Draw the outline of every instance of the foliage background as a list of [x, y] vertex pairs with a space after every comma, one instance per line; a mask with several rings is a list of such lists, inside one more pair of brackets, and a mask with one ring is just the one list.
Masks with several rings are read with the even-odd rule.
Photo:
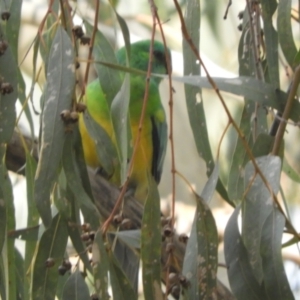
[[[211, 75], [219, 77], [232, 77], [237, 75], [239, 66], [237, 53], [238, 45], [241, 34], [236, 28], [241, 21], [237, 18], [238, 12], [244, 9], [245, 3], [233, 3], [229, 10], [227, 20], [223, 20], [227, 1], [201, 1], [201, 39], [200, 46], [202, 58], [207, 57], [204, 61]], [[198, 156], [187, 115], [183, 85], [175, 82], [173, 84], [176, 91], [174, 98], [174, 107], [176, 168], [195, 186], [195, 190], [200, 194], [207, 179], [205, 165]], [[149, 38], [151, 29], [151, 17], [148, 1], [119, 1], [117, 5], [117, 11], [126, 21], [132, 35], [131, 40], [133, 41], [137, 38]], [[180, 23], [172, 1], [159, 1], [158, 9], [161, 20], [165, 21], [164, 28], [169, 46], [174, 50], [173, 57], [173, 65], [174, 73], [179, 75], [183, 74], [181, 51], [181, 44], [182, 40]], [[45, 1], [23, 1], [22, 16], [19, 46], [19, 61], [22, 61], [29, 48], [47, 8]], [[203, 90], [203, 98], [213, 156], [216, 157], [219, 141], [227, 122], [227, 117], [214, 92], [210, 90]], [[180, 178], [176, 178], [176, 207], [178, 211], [178, 224], [183, 223], [182, 227], [178, 227], [178, 231], [188, 231], [193, 219], [193, 210], [189, 208], [194, 206], [194, 199], [189, 188]], [[226, 182], [230, 168], [236, 133], [231, 128], [222, 143], [220, 159], [220, 171], [222, 179]], [[289, 125], [287, 131], [285, 142], [286, 156], [296, 172], [299, 172], [299, 153], [296, 141], [299, 141], [299, 129], [295, 126]], [[116, 23], [108, 4], [103, 6], [100, 13], [101, 29], [116, 47], [121, 46], [121, 38], [114, 39], [116, 31]], [[283, 173], [281, 177], [281, 181], [292, 212], [297, 216], [299, 212], [299, 207], [297, 202], [298, 184]], [[224, 229], [226, 221], [232, 211], [227, 204], [215, 194], [212, 204], [220, 233]], [[170, 151], [168, 151], [160, 192], [165, 201], [165, 210], [170, 204], [171, 182], [171, 162]], [[26, 223], [26, 217], [24, 218], [23, 198], [19, 188], [15, 193], [16, 218], [18, 228], [24, 227]], [[233, 116], [238, 120], [242, 107], [242, 99], [231, 95], [226, 95], [226, 101]], [[32, 73], [32, 47], [21, 66], [25, 79], [27, 90], [30, 85]], [[77, 1], [79, 15], [93, 19], [93, 1]], [[289, 80], [285, 75], [285, 63], [279, 67], [281, 82], [280, 89], [286, 92]], [[167, 80], [161, 86], [162, 99], [164, 99], [166, 110], [168, 110]], [[299, 43], [299, 23], [293, 22], [294, 39], [297, 47]], [[35, 120], [35, 135], [39, 133], [39, 122], [37, 117], [32, 114]], [[35, 103], [39, 103], [38, 87], [35, 92]], [[22, 116], [23, 127], [28, 128], [27, 120]], [[12, 182], [16, 184], [22, 178], [14, 177]], [[295, 282], [295, 292], [300, 283]], [[44, 80], [42, 77], [39, 84], [43, 85]], [[183, 206], [187, 214], [182, 214]], [[297, 8], [296, 0], [292, 6]]]

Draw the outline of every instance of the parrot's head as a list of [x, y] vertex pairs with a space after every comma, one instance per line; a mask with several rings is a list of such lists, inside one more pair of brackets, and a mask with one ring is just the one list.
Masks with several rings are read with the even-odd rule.
[[[141, 70], [147, 72], [148, 68], [148, 64], [150, 59], [150, 55], [152, 55], [152, 65], [151, 72], [158, 74], [168, 74], [168, 69], [167, 64], [169, 59], [170, 63], [170, 70], [171, 68], [171, 52], [167, 47], [167, 56], [163, 43], [156, 41], [153, 42], [152, 53], [150, 53], [151, 40], [144, 40], [131, 44], [130, 61], [130, 67]], [[125, 65], [126, 63], [126, 50], [123, 46], [117, 53], [117, 59], [120, 64]], [[163, 79], [155, 76], [153, 79], [158, 83]]]

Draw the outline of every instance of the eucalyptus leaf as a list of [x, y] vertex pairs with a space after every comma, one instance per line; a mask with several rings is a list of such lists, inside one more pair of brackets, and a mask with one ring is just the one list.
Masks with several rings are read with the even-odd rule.
[[63, 290], [62, 296], [62, 300], [71, 300], [69, 299], [76, 300], [85, 300], [90, 298], [90, 295], [88, 287], [83, 277], [77, 267], [75, 271], [75, 272], [71, 274], [71, 275], [66, 282], [64, 287]]
[[68, 236], [67, 227], [67, 223], [58, 213], [53, 219], [50, 226], [42, 235], [37, 247], [32, 268], [31, 291], [31, 298], [37, 300], [51, 300], [55, 298], [57, 282], [58, 282], [58, 266], [63, 259], [67, 243]]
[[47, 84], [44, 93], [44, 107], [42, 119], [42, 136], [40, 154], [35, 180], [35, 186], [34, 195], [37, 207], [41, 217], [45, 225], [49, 226], [51, 222], [50, 199], [50, 193], [53, 185], [58, 175], [58, 170], [62, 155], [66, 133], [66, 128], [60, 114], [64, 110], [68, 110], [71, 108], [72, 100], [75, 84], [75, 72], [73, 47], [70, 39], [62, 27], [58, 27], [50, 50], [48, 67], [47, 72]]
[[279, 42], [283, 53], [288, 63], [292, 68], [295, 67], [294, 62], [295, 59], [297, 55], [297, 50], [293, 36], [292, 28], [291, 23], [291, 15], [292, 1], [290, 0], [280, 0], [278, 4], [278, 10], [277, 15], [278, 13], [277, 23]]
[[281, 214], [277, 208], [274, 208], [272, 212], [268, 217], [265, 222], [262, 229], [261, 240], [261, 246], [260, 250], [262, 259], [263, 274], [264, 282], [265, 289], [269, 299], [276, 300], [287, 299], [295, 299], [292, 292], [286, 275], [281, 252], [281, 246], [282, 236], [285, 224], [285, 217]]
[[207, 203], [212, 197], [218, 180], [219, 172], [219, 166], [216, 164], [212, 174], [208, 180], [202, 192], [201, 197], [195, 194], [197, 205], [191, 232], [187, 245], [183, 264], [182, 273], [188, 281], [188, 285], [184, 294], [187, 299], [207, 299], [213, 296], [212, 294], [216, 287], [216, 278], [218, 259], [218, 235], [215, 221]]
[[255, 300], [268, 299], [263, 287], [259, 285], [254, 276], [249, 262], [249, 258], [244, 244], [239, 231], [238, 222], [238, 218], [241, 208], [242, 207], [238, 206], [233, 213], [230, 218], [227, 224], [224, 235], [224, 250], [228, 276], [231, 289], [235, 297], [239, 300]]
[[242, 220], [242, 236], [244, 244], [247, 250], [252, 271], [257, 280], [261, 285], [263, 278], [262, 263], [260, 253], [260, 248], [262, 229], [264, 223], [274, 208], [273, 198], [269, 190], [270, 188], [275, 195], [278, 193], [280, 185], [281, 161], [279, 157], [275, 156], [263, 156], [256, 159], [257, 164], [267, 181], [269, 186], [266, 186], [254, 168], [252, 161], [247, 164], [245, 169], [244, 186], [246, 193], [245, 198], [242, 204], [243, 217]]
[[108, 292], [108, 278], [109, 262], [108, 255], [102, 236], [101, 230], [98, 230], [95, 235], [93, 244], [92, 248], [92, 252], [94, 281], [95, 290], [97, 294], [100, 299], [107, 300], [110, 298]]
[[147, 198], [145, 203], [141, 234], [141, 249], [142, 271], [145, 300], [150, 300], [155, 299], [159, 300], [163, 298], [160, 279], [161, 273], [161, 223], [160, 219], [161, 215], [160, 210], [160, 199], [155, 179], [151, 176], [148, 177], [149, 183], [149, 189]]

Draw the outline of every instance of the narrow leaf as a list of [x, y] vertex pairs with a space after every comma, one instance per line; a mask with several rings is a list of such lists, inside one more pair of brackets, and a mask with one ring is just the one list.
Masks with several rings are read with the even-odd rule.
[[144, 294], [146, 300], [158, 299], [163, 299], [160, 280], [161, 272], [161, 223], [160, 219], [161, 215], [160, 210], [160, 198], [154, 178], [149, 176], [149, 193], [145, 205], [142, 223], [141, 240], [141, 248], [142, 270]]
[[[8, 47], [4, 53], [0, 57], [0, 73], [2, 78], [1, 82], [5, 83], [8, 87], [8, 93], [0, 93], [0, 144], [9, 142], [13, 133], [16, 118], [15, 105], [18, 95], [18, 77], [17, 73], [18, 67], [13, 54], [11, 46], [8, 43]], [[3, 29], [0, 22], [0, 36], [3, 36], [4, 34]], [[6, 40], [4, 35], [3, 40]]]
[[[57, 284], [59, 275], [57, 270], [58, 266], [63, 259], [66, 248], [68, 236], [67, 227], [67, 223], [57, 214], [53, 219], [50, 226], [43, 234], [38, 245], [32, 270], [31, 291], [31, 299], [40, 300], [53, 300], [55, 297]], [[50, 265], [53, 261], [54, 265]]]
[[213, 195], [218, 180], [219, 172], [219, 167], [217, 163], [213, 172], [205, 186], [201, 195], [201, 197], [196, 195], [197, 206], [190, 236], [186, 249], [183, 265], [182, 274], [187, 278], [188, 282], [187, 294], [184, 295], [189, 299], [209, 299], [216, 288], [216, 278], [218, 259], [218, 234], [214, 218], [206, 202], [210, 200]]
[[98, 158], [108, 178], [115, 172], [115, 170], [119, 168], [118, 164], [119, 162], [117, 151], [110, 137], [107, 133], [104, 128], [99, 125], [90, 115], [87, 110], [83, 115], [84, 123], [91, 137], [94, 141], [96, 146], [96, 150]]
[[278, 4], [277, 20], [277, 24], [279, 41], [282, 51], [288, 63], [292, 68], [295, 67], [294, 62], [295, 59], [297, 54], [297, 49], [294, 41], [291, 23], [291, 7], [292, 1], [290, 0], [280, 0]]
[[268, 217], [265, 222], [262, 229], [261, 250], [262, 261], [264, 282], [265, 289], [269, 299], [276, 300], [287, 299], [295, 299], [289, 285], [285, 271], [282, 258], [281, 249], [281, 244], [283, 231], [285, 224], [285, 219], [283, 215], [278, 211], [275, 207], [272, 212]]
[[[260, 247], [262, 228], [264, 223], [273, 209], [273, 199], [270, 192], [263, 182], [260, 176], [258, 176], [251, 161], [246, 165], [245, 172], [245, 181], [244, 185], [247, 192], [244, 200], [242, 204], [243, 217], [242, 220], [242, 235], [244, 244], [247, 250], [250, 264], [254, 275], [259, 283], [262, 283], [263, 276], [260, 252]], [[256, 161], [261, 171], [264, 175], [268, 183], [274, 194], [278, 194], [280, 182], [281, 162], [280, 158], [276, 156], [262, 156], [264, 157], [257, 158]]]
[[130, 282], [125, 274], [124, 275], [123, 269], [118, 263], [114, 256], [113, 256], [111, 252], [109, 256], [110, 270], [110, 277], [112, 288], [113, 295], [114, 299], [137, 299], [137, 295], [134, 290]]
[[259, 285], [254, 276], [249, 261], [247, 251], [245, 247], [242, 239], [239, 232], [238, 223], [238, 218], [240, 211], [240, 206], [235, 209], [227, 224], [224, 235], [224, 250], [227, 269], [230, 286], [233, 293], [237, 300], [256, 300], [267, 299], [266, 295], [263, 288]]
[[115, 97], [111, 105], [111, 111], [112, 121], [114, 128], [117, 143], [119, 152], [119, 156], [121, 159], [121, 183], [124, 183], [126, 179], [127, 168], [128, 148], [128, 112], [130, 96], [130, 75], [126, 74], [122, 85], [120, 90]]
[[87, 220], [87, 222], [91, 224], [92, 228], [97, 228], [99, 225], [100, 216], [94, 204], [88, 195], [85, 191], [82, 185], [81, 179], [75, 162], [75, 156], [73, 144], [73, 137], [72, 133], [68, 133], [66, 137], [65, 143], [63, 151], [63, 159], [62, 157], [63, 168], [65, 172], [67, 183], [84, 215]]
[[73, 273], [71, 275], [68, 279], [64, 287], [62, 296], [62, 300], [71, 300], [69, 299], [76, 300], [85, 300], [90, 298], [89, 290], [87, 285], [78, 268], [75, 269], [77, 270]]
[[59, 165], [62, 155], [65, 137], [65, 125], [60, 115], [63, 110], [71, 108], [72, 98], [75, 83], [74, 60], [73, 46], [66, 32], [60, 26], [58, 28], [50, 50], [47, 74], [47, 83], [44, 95], [44, 108], [42, 122], [42, 137], [40, 155], [35, 180], [35, 189], [34, 194], [36, 203], [41, 217], [45, 225], [49, 226], [51, 222], [50, 199], [50, 193], [53, 184], [58, 175], [58, 171]]
[[[106, 97], [107, 102], [109, 107], [110, 107], [113, 100], [116, 95], [120, 89], [122, 84], [121, 78], [119, 72], [110, 68], [98, 64], [94, 64], [99, 80], [101, 86]], [[95, 37], [95, 41], [93, 51], [94, 59], [97, 61], [103, 61], [115, 64], [117, 64], [117, 60], [115, 55], [114, 50], [101, 31], [97, 30]], [[84, 22], [88, 35], [92, 35], [93, 28], [88, 22]]]
[[101, 230], [98, 230], [95, 235], [92, 250], [93, 267], [94, 281], [95, 290], [98, 296], [101, 299], [105, 300], [110, 298], [108, 294], [108, 276], [109, 264], [108, 255], [102, 238], [102, 234]]

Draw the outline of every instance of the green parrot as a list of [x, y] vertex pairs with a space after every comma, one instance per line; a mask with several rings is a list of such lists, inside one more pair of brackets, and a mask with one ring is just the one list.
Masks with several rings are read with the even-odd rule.
[[[134, 197], [143, 203], [148, 195], [149, 178], [150, 173], [158, 184], [160, 181], [167, 143], [167, 130], [166, 117], [159, 93], [159, 84], [162, 78], [152, 77], [149, 82], [148, 99], [144, 117], [140, 139], [134, 160], [132, 172], [129, 177], [129, 188], [134, 191]], [[149, 53], [151, 42], [150, 40], [145, 40], [131, 44], [130, 67], [144, 71], [148, 71], [149, 55], [152, 55], [152, 73], [167, 74], [167, 61], [164, 45], [158, 41], [154, 41], [152, 54]], [[87, 87], [85, 100], [88, 112], [91, 116], [106, 132], [114, 144], [116, 143], [113, 127], [110, 116], [110, 109], [103, 93], [99, 80], [97, 79], [90, 83]], [[129, 120], [131, 131], [131, 138], [130, 144], [133, 148], [137, 137], [146, 85], [146, 75], [141, 75], [131, 74], [130, 82]], [[101, 163], [97, 156], [95, 142], [90, 136], [81, 116], [79, 122], [79, 127], [81, 135], [86, 164], [94, 168], [101, 168]], [[116, 54], [119, 64], [126, 65], [126, 50], [123, 46]], [[120, 172], [115, 171], [108, 179], [113, 183], [120, 186]], [[167, 50], [171, 59], [170, 50]]]

